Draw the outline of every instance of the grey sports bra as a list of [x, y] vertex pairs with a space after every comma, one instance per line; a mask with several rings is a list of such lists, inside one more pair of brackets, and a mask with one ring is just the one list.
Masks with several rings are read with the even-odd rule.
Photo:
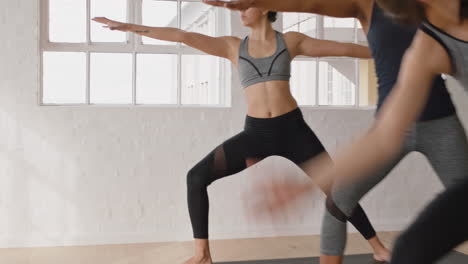
[[435, 26], [426, 21], [421, 26], [421, 30], [422, 30], [441, 44], [449, 54], [453, 66], [454, 72], [454, 76], [462, 85], [468, 92], [468, 42], [457, 38], [449, 34]]
[[258, 83], [277, 80], [289, 81], [291, 77], [291, 58], [282, 34], [276, 31], [276, 38], [277, 50], [273, 55], [261, 58], [254, 58], [249, 55], [248, 48], [248, 44], [249, 38], [247, 37], [242, 41], [240, 45], [238, 66], [239, 68], [239, 73], [242, 87], [245, 88]]

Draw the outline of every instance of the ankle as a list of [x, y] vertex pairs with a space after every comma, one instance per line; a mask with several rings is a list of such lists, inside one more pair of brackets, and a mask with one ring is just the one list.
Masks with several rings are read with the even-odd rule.
[[209, 241], [207, 240], [202, 240], [197, 239], [195, 242], [195, 256], [197, 259], [206, 260], [211, 258], [210, 250], [209, 245]]
[[196, 251], [194, 257], [195, 258], [198, 260], [207, 260], [211, 258], [210, 252], [208, 251]]
[[380, 240], [376, 237], [369, 239], [369, 243], [375, 252], [386, 251], [387, 251], [386, 247], [384, 246]]

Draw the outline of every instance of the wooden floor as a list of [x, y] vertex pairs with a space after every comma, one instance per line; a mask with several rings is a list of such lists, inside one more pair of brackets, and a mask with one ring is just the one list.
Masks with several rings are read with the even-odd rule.
[[[179, 242], [177, 243], [166, 243], [96, 246], [17, 249], [0, 249], [0, 263], [5, 264], [151, 264], [182, 264], [184, 260], [190, 257], [192, 252], [192, 242]], [[291, 237], [233, 240], [214, 241], [211, 243], [214, 261], [228, 261], [304, 257], [319, 256], [319, 236], [307, 236], [305, 237]], [[346, 254], [352, 254], [371, 253], [370, 247], [358, 234], [350, 234]], [[394, 232], [378, 233], [387, 246], [391, 247], [392, 242], [398, 234]], [[464, 245], [458, 250], [463, 253], [468, 254], [468, 245]]]

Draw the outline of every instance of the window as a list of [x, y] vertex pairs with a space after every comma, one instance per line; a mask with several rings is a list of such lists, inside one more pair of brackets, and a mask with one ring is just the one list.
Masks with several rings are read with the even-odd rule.
[[[293, 60], [292, 69], [292, 77], [291, 86], [292, 92], [300, 105], [307, 106], [366, 106], [375, 105], [377, 99], [376, 93], [368, 91], [376, 89], [375, 80], [371, 69], [373, 64], [369, 61], [350, 58], [312, 58], [300, 57]], [[360, 25], [357, 20], [348, 18], [344, 19], [340, 19], [320, 16], [312, 14], [294, 13], [282, 13], [282, 24], [283, 32], [294, 31], [300, 32], [315, 38], [345, 42], [362, 43], [366, 41]]]
[[228, 105], [228, 95], [231, 83], [229, 61], [207, 55], [181, 44], [156, 40], [130, 33], [109, 30], [90, 20], [93, 16], [104, 16], [117, 21], [160, 27], [173, 27], [214, 36], [230, 35], [230, 18], [229, 11], [221, 8], [215, 8], [204, 4], [199, 1], [161, 0], [43, 0], [41, 8], [41, 80], [40, 101], [42, 105], [188, 105], [220, 106]]

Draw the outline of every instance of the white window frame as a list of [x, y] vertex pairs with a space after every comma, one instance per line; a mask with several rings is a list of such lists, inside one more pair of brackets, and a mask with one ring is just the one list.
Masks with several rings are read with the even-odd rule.
[[[209, 55], [180, 43], [173, 45], [155, 45], [143, 44], [141, 35], [131, 33], [127, 33], [127, 41], [119, 43], [91, 42], [91, 0], [75, 0], [78, 1], [86, 1], [87, 6], [86, 11], [86, 43], [57, 43], [49, 41], [49, 0], [40, 0], [39, 16], [40, 20], [39, 51], [40, 51], [39, 72], [39, 81], [38, 104], [41, 106], [116, 106], [129, 107], [127, 106], [172, 107], [231, 108], [231, 66], [229, 61], [220, 58], [220, 78], [219, 85], [220, 93], [219, 104], [182, 104], [181, 77], [181, 60], [183, 55]], [[43, 58], [44, 52], [81, 52], [86, 54], [86, 102], [82, 103], [68, 104], [69, 103], [56, 104], [43, 103]], [[90, 100], [90, 59], [91, 53], [123, 53], [132, 55], [132, 104], [93, 104]], [[177, 102], [174, 104], [137, 104], [136, 99], [136, 62], [137, 54], [157, 54], [178, 55], [178, 63], [177, 76], [178, 80], [177, 91]], [[143, 0], [127, 0], [127, 17], [128, 23], [142, 24], [142, 6]], [[181, 13], [183, 2], [202, 2], [195, 0], [157, 0], [161, 1], [177, 2], [177, 12], [178, 22], [177, 27], [180, 28], [182, 21]], [[226, 35], [230, 35], [232, 30], [230, 16], [228, 20], [217, 18], [216, 22], [219, 28], [227, 29]]]
[[[328, 57], [327, 60], [340, 60], [353, 61], [356, 68], [355, 77], [356, 86], [355, 91], [355, 99], [353, 105], [319, 105], [319, 85], [320, 71], [319, 62], [324, 60], [319, 58], [314, 58], [302, 56], [299, 56], [294, 59], [294, 61], [314, 61], [316, 64], [316, 82], [315, 97], [314, 104], [306, 105], [300, 105], [301, 108], [312, 108], [329, 109], [333, 110], [338, 109], [369, 110], [375, 110], [377, 106], [364, 106], [360, 105], [360, 77], [359, 66], [360, 59], [354, 58], [332, 57]], [[315, 34], [318, 39], [324, 39], [325, 31], [324, 33], [325, 25], [325, 17], [320, 15], [315, 15], [316, 23]], [[358, 43], [367, 40], [361, 31], [357, 19], [354, 19], [353, 36], [353, 43]], [[288, 29], [296, 26], [300, 26], [300, 24], [308, 20], [306, 19], [304, 20], [300, 20], [296, 23], [289, 26]], [[283, 19], [281, 12], [281, 28], [283, 29], [282, 19]]]

